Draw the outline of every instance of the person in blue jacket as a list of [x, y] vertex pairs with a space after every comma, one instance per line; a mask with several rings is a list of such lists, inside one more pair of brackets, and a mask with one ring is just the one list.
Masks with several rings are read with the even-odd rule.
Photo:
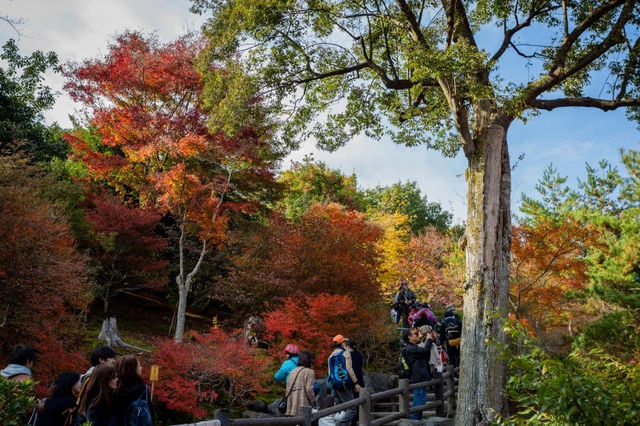
[[275, 381], [286, 383], [290, 372], [298, 366], [298, 359], [299, 349], [296, 344], [289, 344], [285, 347], [284, 352], [287, 358], [282, 364], [278, 371], [274, 375]]

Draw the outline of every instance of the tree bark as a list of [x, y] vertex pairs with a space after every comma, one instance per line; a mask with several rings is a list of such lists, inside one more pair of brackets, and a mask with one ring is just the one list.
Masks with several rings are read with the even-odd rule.
[[184, 284], [178, 283], [179, 295], [178, 307], [176, 319], [176, 328], [174, 336], [174, 340], [178, 342], [182, 342], [183, 337], [185, 328], [185, 322], [187, 302], [188, 292], [188, 286]]
[[149, 352], [144, 349], [127, 343], [123, 341], [119, 334], [117, 326], [116, 318], [111, 317], [104, 320], [98, 338], [105, 341], [107, 345], [116, 348], [120, 347], [134, 350], [138, 351], [142, 351]]
[[506, 378], [506, 364], [500, 357], [496, 343], [506, 341], [502, 328], [508, 313], [508, 288], [511, 233], [510, 210], [510, 164], [506, 138], [507, 127], [494, 123], [487, 126], [474, 143], [474, 149], [467, 152], [468, 166], [466, 177], [468, 186], [467, 200], [466, 255], [466, 278], [464, 290], [463, 323], [459, 391], [455, 425], [489, 424], [506, 407], [504, 389]]

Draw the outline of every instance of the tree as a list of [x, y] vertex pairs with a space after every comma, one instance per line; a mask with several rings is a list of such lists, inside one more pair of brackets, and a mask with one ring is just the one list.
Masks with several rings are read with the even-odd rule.
[[294, 162], [289, 170], [284, 171], [278, 180], [285, 185], [285, 193], [283, 203], [286, 209], [286, 216], [290, 218], [298, 218], [308, 211], [311, 206], [316, 203], [326, 204], [331, 202], [341, 204], [353, 210], [362, 210], [362, 195], [358, 188], [355, 174], [348, 176], [344, 175], [338, 170], [329, 169], [323, 162], [313, 162], [312, 158], [306, 156], [302, 163]]
[[461, 299], [461, 282], [456, 280], [454, 276], [447, 273], [448, 259], [454, 246], [449, 236], [439, 233], [435, 228], [429, 227], [422, 234], [411, 238], [405, 249], [405, 253], [400, 260], [398, 270], [403, 277], [408, 280], [417, 297], [428, 302], [443, 309], [449, 302], [459, 306]]
[[452, 216], [450, 212], [443, 210], [440, 204], [435, 202], [429, 202], [426, 196], [422, 196], [416, 182], [397, 183], [387, 187], [378, 186], [374, 188], [365, 191], [365, 201], [368, 211], [391, 213], [401, 213], [408, 217], [411, 230], [414, 235], [421, 233], [426, 227], [431, 226], [435, 227], [441, 232], [445, 232], [451, 224]]
[[265, 230], [250, 236], [237, 250], [237, 255], [230, 256], [233, 265], [225, 278], [220, 280], [217, 297], [232, 306], [232, 311], [253, 314], [277, 307], [283, 298], [326, 293], [350, 296], [363, 307], [379, 300], [380, 290], [377, 278], [380, 259], [377, 244], [383, 231], [374, 224], [367, 222], [363, 213], [348, 210], [340, 205], [332, 203], [327, 205], [315, 204], [299, 221], [294, 222], [276, 214], [272, 216], [270, 226]]
[[157, 289], [166, 285], [165, 270], [167, 262], [158, 258], [159, 253], [166, 245], [165, 239], [155, 235], [155, 228], [159, 225], [160, 215], [148, 209], [128, 208], [112, 196], [93, 196], [87, 209], [86, 217], [93, 228], [93, 237], [91, 242], [92, 260], [96, 262], [96, 280], [98, 285], [97, 292], [103, 303], [104, 314], [108, 313], [110, 299], [123, 291], [134, 292], [143, 289]]
[[45, 199], [41, 194], [51, 183], [50, 179], [39, 169], [29, 164], [29, 160], [22, 156], [0, 157], [0, 339], [4, 351], [8, 351], [13, 344], [30, 342], [41, 351], [37, 373], [44, 390], [56, 374], [71, 368], [79, 368], [78, 357], [74, 352], [80, 315], [89, 307], [91, 290], [87, 278], [87, 259], [76, 250], [74, 239], [64, 215], [53, 203]]
[[15, 40], [11, 39], [2, 46], [2, 52], [0, 56], [5, 65], [0, 69], [0, 154], [7, 155], [20, 151], [25, 152], [32, 156], [35, 161], [47, 161], [53, 158], [61, 158], [65, 156], [67, 151], [67, 145], [61, 137], [59, 128], [55, 125], [49, 127], [44, 124], [43, 112], [51, 108], [55, 101], [52, 89], [43, 84], [44, 73], [49, 70], [56, 70], [58, 63], [57, 55], [52, 52], [35, 51], [29, 56], [20, 56]]
[[331, 340], [333, 336], [339, 333], [350, 337], [356, 340], [368, 359], [374, 352], [380, 350], [381, 343], [387, 344], [393, 340], [393, 326], [384, 323], [386, 316], [378, 311], [370, 309], [352, 297], [345, 295], [321, 293], [313, 295], [307, 295], [300, 297], [287, 297], [281, 307], [264, 315], [266, 332], [279, 343], [276, 347], [278, 351], [288, 343], [296, 343], [303, 350], [311, 350], [315, 352], [316, 358], [315, 367], [320, 374], [326, 374], [326, 361], [332, 350]]
[[[505, 363], [498, 356], [496, 343], [506, 341], [501, 327], [507, 315], [510, 248], [510, 163], [506, 133], [512, 123], [538, 111], [570, 107], [591, 107], [606, 111], [627, 107], [631, 119], [640, 118], [637, 70], [640, 47], [638, 32], [639, 3], [634, 0], [586, 1], [535, 0], [531, 1], [385, 1], [319, 0], [311, 3], [299, 1], [276, 3], [266, 0], [194, 0], [194, 12], [213, 12], [204, 29], [211, 42], [203, 63], [223, 59], [240, 48], [248, 64], [247, 77], [232, 80], [264, 88], [263, 94], [275, 114], [284, 114], [283, 135], [290, 140], [312, 134], [321, 146], [332, 149], [342, 145], [358, 132], [379, 138], [386, 130], [398, 142], [412, 145], [424, 143], [450, 155], [462, 149], [467, 159], [466, 281], [464, 287], [464, 321], [460, 383], [456, 423], [462, 425], [488, 422], [504, 408]], [[531, 80], [509, 80], [497, 74], [507, 58], [536, 64]], [[209, 86], [206, 97], [219, 100], [221, 106], [237, 102], [239, 92], [233, 87]], [[608, 99], [589, 95], [591, 77], [606, 69], [612, 76], [607, 79]], [[479, 47], [478, 34], [497, 26], [503, 29], [503, 35], [492, 48]], [[527, 28], [535, 41], [523, 37]], [[327, 111], [334, 104], [343, 109]]]
[[368, 219], [382, 228], [383, 234], [377, 245], [379, 250], [381, 259], [380, 266], [380, 271], [378, 275], [382, 295], [389, 300], [393, 298], [397, 290], [399, 284], [405, 277], [400, 269], [400, 264], [406, 253], [407, 244], [410, 238], [410, 230], [407, 216], [400, 213], [377, 213]]
[[[279, 155], [270, 144], [267, 129], [245, 128], [231, 136], [210, 132], [207, 126], [207, 114], [199, 102], [202, 86], [201, 76], [194, 67], [195, 58], [202, 48], [202, 42], [186, 37], [164, 45], [152, 37], [146, 38], [137, 33], [126, 33], [117, 37], [105, 57], [71, 65], [64, 71], [68, 81], [65, 86], [74, 100], [81, 102], [87, 107], [91, 117], [90, 127], [98, 133], [77, 132], [65, 135], [73, 150], [72, 158], [86, 164], [88, 178], [106, 185], [123, 200], [135, 206], [152, 207], [173, 217], [179, 230], [178, 249], [179, 272], [175, 278], [179, 293], [175, 339], [180, 342], [184, 333], [187, 296], [206, 255], [224, 242], [229, 217], [232, 212], [250, 214], [255, 211], [264, 197], [268, 197], [273, 186], [275, 163]], [[184, 244], [188, 234], [197, 235], [201, 249], [193, 261], [185, 257]]]

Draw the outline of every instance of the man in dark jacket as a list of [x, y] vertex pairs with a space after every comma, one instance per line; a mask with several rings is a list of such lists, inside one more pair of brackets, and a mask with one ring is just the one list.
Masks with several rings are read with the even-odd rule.
[[[431, 376], [429, 363], [433, 342], [430, 338], [421, 343], [417, 330], [411, 329], [403, 332], [403, 339], [407, 345], [402, 352], [404, 358], [410, 369], [410, 383], [416, 383], [431, 380]], [[413, 394], [413, 402], [412, 406], [414, 407], [426, 404], [427, 400], [427, 388], [422, 388], [414, 389]], [[412, 420], [422, 420], [422, 411], [410, 414]]]
[[398, 323], [401, 317], [403, 321], [402, 326], [406, 328], [409, 327], [408, 321], [408, 317], [411, 306], [416, 302], [416, 297], [414, 292], [410, 290], [406, 281], [402, 281], [399, 290], [394, 299], [394, 307], [397, 312], [396, 323]]
[[440, 333], [440, 341], [445, 343], [446, 350], [450, 362], [454, 367], [458, 367], [460, 362], [460, 345], [462, 326], [462, 322], [457, 314], [456, 314], [454, 305], [450, 304], [445, 307], [444, 317], [442, 321]]

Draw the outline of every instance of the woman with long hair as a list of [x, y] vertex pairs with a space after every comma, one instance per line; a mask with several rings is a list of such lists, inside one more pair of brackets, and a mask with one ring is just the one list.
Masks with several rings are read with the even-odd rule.
[[37, 426], [63, 426], [68, 418], [73, 415], [71, 411], [76, 405], [76, 399], [80, 389], [80, 377], [79, 373], [72, 371], [66, 371], [56, 379], [51, 397], [47, 398], [44, 404], [42, 416], [38, 419]]
[[76, 424], [80, 425], [88, 421], [94, 426], [114, 426], [119, 424], [119, 420], [116, 414], [114, 404], [114, 393], [117, 388], [118, 379], [115, 368], [108, 364], [102, 364], [97, 366], [92, 373], [86, 386], [81, 396], [78, 406], [78, 417]]
[[128, 355], [120, 359], [116, 367], [119, 381], [118, 387], [115, 394], [116, 406], [116, 410], [121, 418], [126, 415], [128, 409], [134, 401], [140, 398], [144, 398], [147, 391], [147, 387], [141, 376], [142, 368], [141, 363], [135, 355]]

